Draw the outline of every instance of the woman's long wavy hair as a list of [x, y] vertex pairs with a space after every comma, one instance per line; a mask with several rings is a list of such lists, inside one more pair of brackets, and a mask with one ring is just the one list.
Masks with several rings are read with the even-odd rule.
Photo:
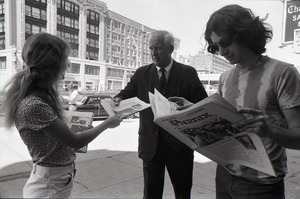
[[213, 31], [220, 36], [228, 36], [233, 38], [237, 43], [242, 44], [251, 49], [257, 54], [263, 54], [266, 50], [265, 46], [268, 41], [272, 39], [273, 35], [272, 28], [269, 24], [265, 23], [266, 18], [261, 19], [255, 16], [251, 10], [234, 4], [232, 5], [224, 6], [224, 7], [214, 12], [207, 23], [205, 33], [205, 40], [210, 44], [212, 44], [210, 37]]
[[6, 127], [12, 127], [15, 122], [16, 111], [21, 100], [31, 94], [37, 95], [53, 108], [58, 115], [59, 118], [63, 118], [63, 114], [59, 97], [58, 86], [59, 82], [62, 78], [69, 63], [68, 58], [70, 51], [69, 45], [63, 40], [56, 36], [46, 33], [39, 33], [28, 38], [23, 47], [22, 52], [22, 57], [25, 68], [24, 70], [20, 71], [11, 78], [5, 86], [3, 104], [1, 108], [5, 115], [5, 123]]

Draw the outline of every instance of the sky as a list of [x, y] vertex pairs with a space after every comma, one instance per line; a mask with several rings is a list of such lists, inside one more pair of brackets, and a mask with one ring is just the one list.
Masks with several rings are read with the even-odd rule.
[[237, 4], [252, 9], [253, 13], [262, 18], [268, 15], [266, 22], [270, 23], [273, 28], [273, 39], [267, 46], [267, 52], [269, 56], [295, 64], [299, 65], [300, 55], [292, 53], [291, 47], [278, 48], [282, 43], [283, 6], [283, 2], [279, 0], [100, 0], [106, 3], [108, 9], [113, 11], [137, 22], [154, 29], [163, 29], [172, 32], [174, 36], [180, 39], [180, 54], [185, 55], [194, 55], [205, 46], [205, 42], [203, 38], [203, 34], [205, 30], [206, 23], [213, 12], [225, 5], [232, 4]]

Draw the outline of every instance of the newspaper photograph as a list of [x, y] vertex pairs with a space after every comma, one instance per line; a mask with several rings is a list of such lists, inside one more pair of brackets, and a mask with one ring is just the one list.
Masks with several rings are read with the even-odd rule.
[[[69, 111], [65, 111], [65, 113], [67, 120], [68, 125], [73, 132], [80, 132], [85, 130], [88, 129], [89, 125], [92, 125], [93, 119], [93, 113], [91, 112], [87, 112]], [[88, 145], [85, 146], [79, 149], [75, 149], [75, 152], [80, 153], [87, 153], [87, 151]]]

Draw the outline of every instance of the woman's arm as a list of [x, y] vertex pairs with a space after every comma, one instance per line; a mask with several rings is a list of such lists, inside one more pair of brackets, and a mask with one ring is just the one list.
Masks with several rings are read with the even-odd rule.
[[73, 148], [78, 149], [84, 146], [89, 143], [93, 140], [105, 130], [109, 128], [114, 128], [118, 126], [122, 120], [115, 116], [112, 116], [107, 119], [97, 126], [91, 129], [83, 130], [85, 131], [75, 133], [70, 129], [64, 121], [58, 118], [54, 121], [54, 123], [44, 129], [43, 130], [47, 136], [48, 136], [54, 139], [58, 142]]

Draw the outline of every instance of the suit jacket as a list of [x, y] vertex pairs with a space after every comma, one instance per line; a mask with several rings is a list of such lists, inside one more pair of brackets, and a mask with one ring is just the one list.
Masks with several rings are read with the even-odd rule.
[[[154, 87], [158, 90], [167, 98], [174, 96], [183, 97], [191, 102], [195, 103], [207, 97], [207, 94], [197, 74], [196, 70], [192, 67], [173, 61], [173, 64], [171, 68], [167, 83], [162, 91], [159, 86], [159, 82], [157, 69], [154, 64], [143, 66], [137, 69], [125, 88], [118, 94], [114, 97], [120, 97], [121, 99], [125, 99], [133, 97], [137, 97], [143, 101], [149, 104], [149, 98], [148, 91], [154, 93]], [[159, 130], [159, 126], [153, 122], [154, 116], [151, 107], [140, 112], [139, 142], [138, 152], [140, 158], [146, 161], [150, 161], [155, 154]], [[164, 131], [163, 133], [169, 144], [176, 153], [183, 153], [190, 149], [170, 134]]]

